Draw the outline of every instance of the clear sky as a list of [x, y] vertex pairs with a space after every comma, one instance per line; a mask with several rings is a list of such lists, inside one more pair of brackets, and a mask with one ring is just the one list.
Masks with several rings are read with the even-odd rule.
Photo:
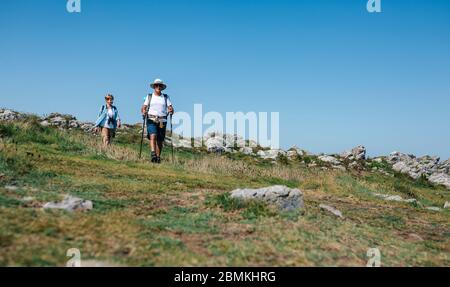
[[365, 145], [372, 156], [386, 154], [396, 150], [419, 155], [429, 154], [438, 155], [445, 159], [450, 157], [450, 0], [382, 0], [382, 13], [371, 14], [366, 11], [367, 0], [202, 0], [127, 1], [123, 0], [82, 0], [81, 14], [68, 14], [65, 0], [1, 0], [0, 5], [0, 106], [43, 115], [55, 111], [73, 114], [82, 120], [94, 121], [105, 93], [110, 92], [116, 96], [116, 103], [126, 123], [140, 122], [139, 108], [152, 80], [158, 76], [168, 83], [167, 93], [171, 96], [176, 109], [192, 113], [194, 103], [202, 103], [204, 111], [230, 112], [235, 111], [280, 112], [280, 140], [283, 149], [293, 145], [315, 152], [339, 152], [359, 144]]

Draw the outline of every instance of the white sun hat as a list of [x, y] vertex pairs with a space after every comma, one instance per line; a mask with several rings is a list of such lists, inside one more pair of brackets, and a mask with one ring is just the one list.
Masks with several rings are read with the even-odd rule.
[[150, 86], [153, 90], [154, 89], [154, 85], [157, 84], [162, 85], [162, 86], [161, 90], [165, 90], [167, 87], [166, 83], [165, 85], [164, 82], [160, 79], [155, 79], [153, 83], [150, 84]]

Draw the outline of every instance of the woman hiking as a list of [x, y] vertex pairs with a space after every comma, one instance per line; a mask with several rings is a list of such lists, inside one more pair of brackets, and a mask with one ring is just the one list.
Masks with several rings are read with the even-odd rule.
[[167, 116], [173, 114], [174, 110], [172, 104], [168, 95], [161, 92], [167, 88], [167, 86], [161, 79], [157, 79], [149, 86], [154, 90], [152, 94], [148, 94], [141, 109], [141, 113], [146, 121], [148, 137], [150, 141], [151, 157], [151, 162], [156, 163], [161, 163], [161, 158], [160, 158], [163, 147], [163, 143], [165, 138], [167, 123]]
[[115, 136], [116, 129], [121, 127], [121, 121], [116, 106], [113, 105], [114, 100], [114, 96], [108, 93], [105, 97], [106, 104], [102, 106], [97, 119], [95, 123], [95, 132], [100, 132], [101, 131], [103, 147], [106, 148], [110, 145], [112, 140]]

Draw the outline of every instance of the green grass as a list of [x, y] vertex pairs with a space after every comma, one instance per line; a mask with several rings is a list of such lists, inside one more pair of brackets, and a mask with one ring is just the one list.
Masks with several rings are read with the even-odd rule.
[[[378, 247], [382, 253], [382, 266], [450, 266], [450, 225], [448, 209], [437, 212], [426, 210], [425, 206], [442, 206], [450, 197], [449, 191], [420, 179], [415, 181], [398, 174], [392, 177], [377, 173], [355, 174], [348, 172], [308, 169], [299, 161], [312, 162], [314, 157], [306, 157], [294, 162], [279, 161], [275, 167], [267, 161], [258, 161], [253, 157], [232, 155], [215, 156], [195, 151], [175, 151], [176, 163], [166, 161], [160, 165], [153, 165], [146, 159], [138, 160], [139, 143], [136, 139], [137, 128], [118, 134], [113, 151], [102, 152], [98, 146], [100, 139], [75, 130], [66, 132], [40, 126], [31, 118], [22, 123], [10, 124], [0, 122], [0, 266], [64, 266], [67, 260], [66, 251], [70, 248], [79, 248], [83, 259], [94, 259], [129, 266], [365, 266], [367, 248]], [[304, 192], [305, 209], [291, 212], [280, 212], [260, 202], [235, 200], [230, 197], [229, 190], [246, 187], [254, 188], [278, 184], [300, 189]], [[57, 210], [43, 211], [40, 207], [46, 202], [59, 199], [66, 193], [93, 201], [95, 207], [91, 212], [71, 213]], [[391, 202], [375, 197], [374, 192], [417, 199], [417, 203]], [[339, 219], [320, 209], [320, 203], [331, 205], [343, 212], [345, 219]], [[412, 241], [410, 234], [419, 235], [424, 241]], [[170, 158], [170, 152], [167, 148], [162, 155], [165, 159]], [[6, 185], [18, 186], [16, 190], [5, 190]], [[33, 197], [32, 201], [24, 201], [23, 197]]]

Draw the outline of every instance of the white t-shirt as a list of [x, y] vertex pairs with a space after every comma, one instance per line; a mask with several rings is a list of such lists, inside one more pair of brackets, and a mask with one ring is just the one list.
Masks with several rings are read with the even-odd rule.
[[106, 119], [105, 117], [104, 127], [107, 128], [112, 129], [113, 127], [113, 125], [112, 124], [108, 124], [109, 121], [107, 120], [110, 118], [114, 118], [114, 112], [112, 108], [108, 108], [107, 115]]
[[148, 114], [151, 115], [160, 117], [167, 116], [167, 108], [172, 105], [172, 104], [168, 95], [167, 98], [167, 105], [166, 107], [164, 95], [162, 94], [159, 96], [154, 93], [153, 93], [151, 97], [151, 101], [150, 106], [149, 105], [149, 96], [146, 97], [144, 104], [145, 105], [149, 107], [148, 111]]

